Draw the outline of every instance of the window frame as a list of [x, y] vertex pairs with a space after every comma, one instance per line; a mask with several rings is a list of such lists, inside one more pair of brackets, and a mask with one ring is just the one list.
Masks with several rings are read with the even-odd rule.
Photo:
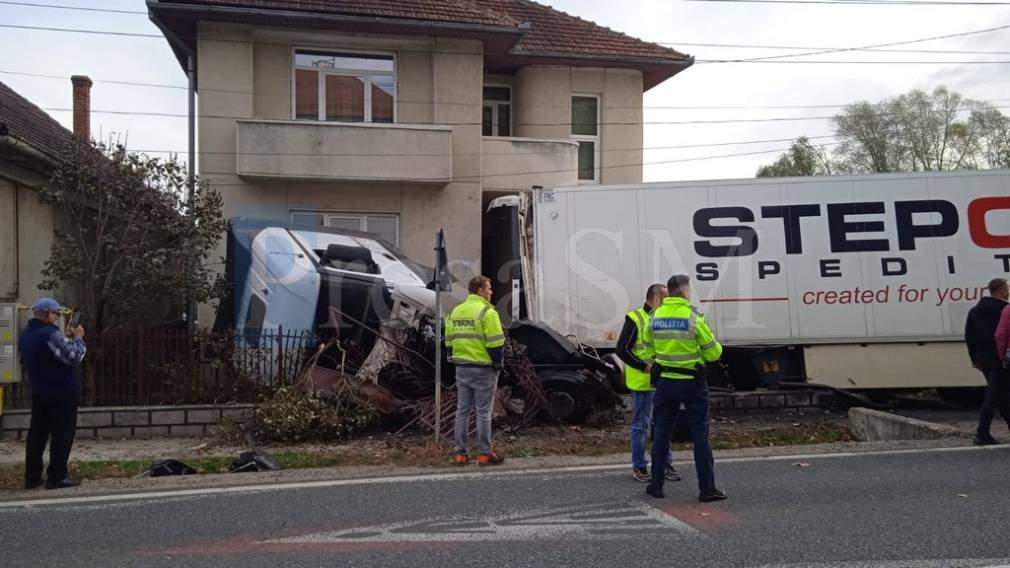
[[[492, 132], [491, 137], [513, 137], [515, 132], [514, 127], [515, 120], [514, 109], [514, 89], [513, 85], [501, 82], [492, 82], [490, 83], [484, 83], [482, 87], [482, 114], [484, 108], [488, 106], [492, 107]], [[483, 87], [502, 88], [506, 88], [509, 92], [509, 97], [508, 101], [485, 101], [483, 98]], [[509, 136], [503, 136], [499, 134], [499, 117], [498, 110], [500, 106], [509, 106]], [[483, 128], [483, 119], [481, 127]]]
[[[316, 121], [321, 122], [348, 124], [395, 124], [399, 122], [398, 109], [398, 93], [399, 89], [397, 53], [393, 51], [293, 46], [290, 50], [290, 61], [291, 119], [305, 121], [312, 119], [297, 119], [297, 70], [315, 71], [317, 75], [317, 84], [318, 108]], [[342, 54], [391, 58], [393, 66], [392, 77], [394, 82], [392, 123], [372, 122], [372, 76], [390, 76], [385, 72], [363, 72], [359, 70], [333, 68], [329, 69], [297, 65], [296, 58], [299, 51], [324, 52], [337, 56]], [[364, 83], [364, 119], [360, 122], [336, 121], [326, 120], [326, 81], [321, 79], [326, 75], [360, 78]]]
[[401, 217], [399, 212], [379, 211], [352, 211], [328, 210], [305, 208], [293, 208], [289, 210], [288, 218], [290, 222], [295, 223], [295, 214], [311, 214], [323, 217], [323, 228], [333, 228], [328, 223], [331, 218], [355, 218], [359, 220], [359, 232], [368, 232], [368, 217], [382, 217], [395, 219], [395, 229], [396, 227], [395, 239], [391, 244], [395, 247], [400, 248], [401, 228]]
[[[576, 179], [579, 185], [584, 185], [597, 184], [601, 183], [602, 172], [601, 155], [602, 122], [601, 121], [602, 113], [601, 96], [598, 94], [580, 93], [571, 93], [570, 98], [570, 103], [574, 102], [574, 98], [578, 97], [583, 98], [592, 98], [596, 100], [596, 127], [597, 133], [595, 136], [587, 135], [577, 135], [570, 132], [574, 129], [574, 124], [569, 124], [570, 138], [578, 142], [594, 142], [594, 177], [591, 179]], [[579, 169], [577, 164], [576, 171], [577, 178], [579, 174]]]

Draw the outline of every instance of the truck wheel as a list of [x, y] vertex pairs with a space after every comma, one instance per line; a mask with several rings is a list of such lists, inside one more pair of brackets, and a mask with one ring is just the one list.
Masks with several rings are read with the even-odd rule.
[[950, 403], [959, 405], [967, 409], [976, 409], [980, 407], [983, 401], [986, 389], [983, 387], [951, 387], [947, 388], [939, 388], [938, 392], [941, 399]]

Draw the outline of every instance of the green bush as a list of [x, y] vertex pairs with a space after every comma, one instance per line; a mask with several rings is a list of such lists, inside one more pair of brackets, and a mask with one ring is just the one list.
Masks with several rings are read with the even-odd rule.
[[353, 399], [334, 400], [321, 397], [318, 393], [281, 387], [271, 397], [240, 418], [222, 424], [224, 437], [234, 440], [251, 434], [256, 442], [277, 442], [330, 441], [346, 439], [373, 426], [377, 420], [377, 415], [371, 407]]

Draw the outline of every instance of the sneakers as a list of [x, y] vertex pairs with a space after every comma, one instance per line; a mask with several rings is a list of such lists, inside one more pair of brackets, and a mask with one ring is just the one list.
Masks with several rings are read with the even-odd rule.
[[468, 454], [460, 452], [461, 453], [456, 453], [453, 459], [453, 463], [457, 466], [465, 466], [469, 464], [469, 458]]
[[485, 454], [480, 454], [478, 461], [478, 466], [490, 466], [499, 465], [504, 463], [505, 459], [499, 456], [494, 452]]
[[725, 500], [727, 498], [727, 494], [717, 489], [715, 489], [709, 492], [701, 493], [699, 497], [699, 501], [703, 503]]
[[646, 487], [646, 493], [651, 496], [655, 498], [660, 499], [665, 498], [665, 492], [661, 489], [655, 488], [653, 484], [649, 483]]
[[633, 468], [633, 477], [636, 481], [643, 482], [650, 482], [651, 478], [648, 472], [647, 468]]
[[678, 482], [682, 480], [681, 475], [677, 471], [672, 464], [668, 464], [665, 469], [664, 474], [664, 479], [671, 481]]
[[973, 439], [973, 445], [980, 446], [997, 445], [1001, 443], [990, 434], [976, 434]]

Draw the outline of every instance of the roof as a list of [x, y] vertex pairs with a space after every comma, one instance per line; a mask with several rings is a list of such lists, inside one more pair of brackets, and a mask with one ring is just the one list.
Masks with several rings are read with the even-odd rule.
[[479, 38], [484, 41], [486, 57], [494, 60], [492, 67], [505, 69], [535, 62], [586, 66], [591, 65], [641, 69], [645, 77], [645, 89], [650, 88], [691, 65], [694, 58], [674, 49], [638, 39], [530, 0], [147, 0], [153, 20], [166, 32], [181, 63], [185, 66], [186, 57], [182, 52], [193, 48], [197, 20], [212, 20], [265, 23], [282, 26], [319, 27], [369, 33], [400, 33]]
[[72, 132], [64, 127], [56, 120], [5, 84], [0, 81], [0, 135], [5, 134], [19, 142], [24, 143], [44, 156], [54, 160], [59, 158], [67, 144], [74, 140]]

